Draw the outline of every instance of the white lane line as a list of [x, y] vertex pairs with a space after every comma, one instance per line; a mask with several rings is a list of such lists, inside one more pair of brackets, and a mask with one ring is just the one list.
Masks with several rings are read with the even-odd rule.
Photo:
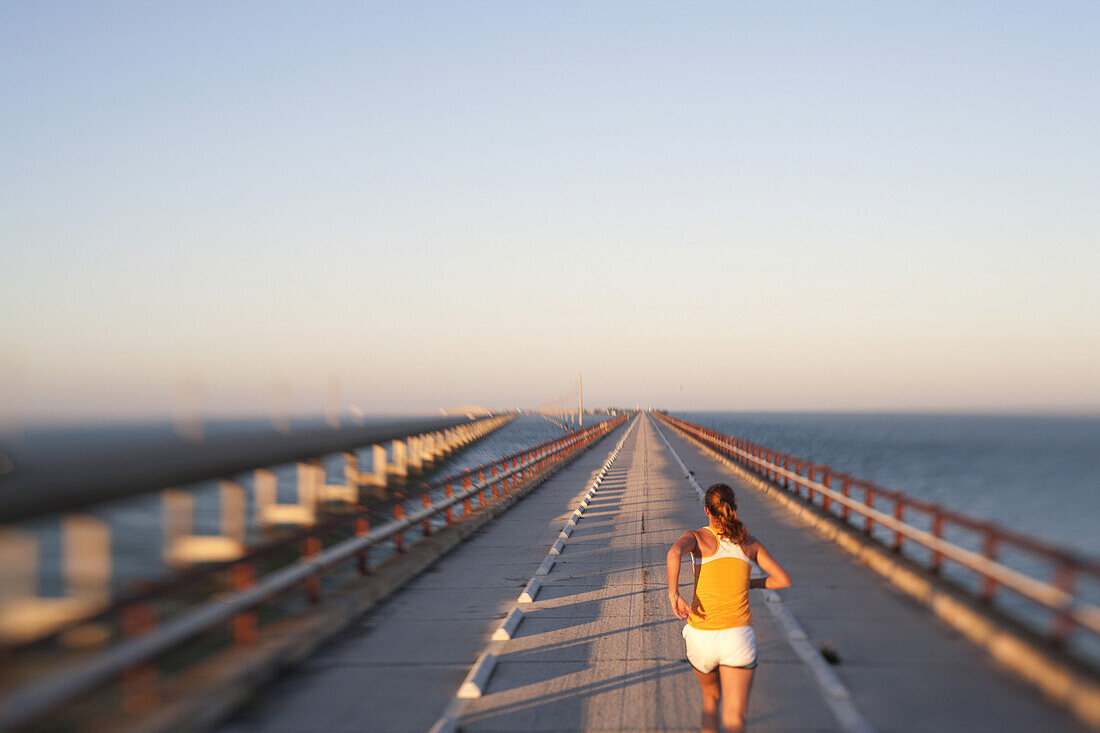
[[[850, 694], [834, 671], [809, 641], [807, 634], [787, 607], [783, 604], [779, 594], [769, 589], [764, 596], [768, 610], [782, 628], [787, 642], [809, 669], [822, 694], [823, 699], [830, 708], [845, 733], [877, 733], [875, 728], [862, 715], [855, 706]], [[683, 470], [702, 501], [705, 494], [702, 489], [654, 420], [649, 421]]]

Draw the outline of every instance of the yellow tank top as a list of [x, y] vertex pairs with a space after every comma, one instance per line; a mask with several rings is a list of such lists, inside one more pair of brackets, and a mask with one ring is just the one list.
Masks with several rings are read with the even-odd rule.
[[718, 541], [717, 549], [710, 555], [700, 558], [692, 557], [694, 573], [694, 595], [687, 624], [699, 629], [712, 630], [753, 625], [748, 596], [750, 575], [752, 564], [739, 545], [720, 537], [710, 526], [706, 527]]

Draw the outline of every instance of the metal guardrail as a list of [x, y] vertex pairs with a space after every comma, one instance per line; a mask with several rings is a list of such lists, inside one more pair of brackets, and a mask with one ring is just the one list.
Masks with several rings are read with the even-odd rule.
[[[840, 472], [833, 471], [831, 467], [786, 454], [670, 416], [658, 413], [656, 417], [774, 484], [804, 498], [852, 526], [852, 514], [862, 519], [861, 530], [869, 536], [876, 523], [893, 533], [891, 548], [900, 553], [905, 541], [911, 541], [931, 552], [928, 570], [939, 573], [946, 559], [977, 575], [981, 582], [978, 598], [989, 603], [999, 587], [1007, 588], [1050, 612], [1053, 620], [1046, 636], [1050, 641], [1061, 644], [1078, 628], [1100, 636], [1100, 607], [1084, 602], [1073, 594], [1078, 574], [1100, 579], [1100, 564], [1026, 535], [942, 507]], [[1054, 583], [1036, 579], [996, 561], [998, 548], [1009, 545], [1056, 564]], [[952, 523], [982, 534], [982, 553], [975, 552], [943, 539], [945, 526]], [[906, 512], [914, 510], [929, 514], [932, 531], [925, 531], [905, 521]], [[874, 501], [883, 498], [892, 502], [892, 514], [875, 508]], [[851, 498], [852, 489], [862, 489], [864, 502]], [[839, 491], [832, 487], [837, 480], [842, 484]]]
[[362, 427], [309, 429], [286, 434], [276, 432], [211, 439], [198, 443], [181, 442], [137, 449], [102, 452], [92, 456], [83, 455], [65, 460], [42, 461], [30, 466], [15, 464], [11, 472], [0, 478], [0, 523], [10, 523], [49, 514], [74, 511], [105, 502], [160, 490], [165, 487], [192, 484], [268, 466], [300, 462], [321, 455], [337, 453], [412, 435], [437, 432], [472, 424], [476, 420], [465, 418], [427, 418], [395, 421]]
[[[46, 679], [27, 682], [0, 698], [0, 731], [29, 723], [67, 703], [122, 677], [125, 688], [128, 672], [144, 671], [139, 683], [147, 693], [152, 661], [202, 634], [229, 625], [235, 644], [256, 643], [259, 634], [256, 608], [303, 585], [312, 604], [321, 602], [320, 575], [342, 564], [355, 560], [360, 574], [368, 573], [367, 551], [383, 543], [392, 541], [397, 552], [405, 551], [404, 534], [420, 525], [424, 536], [432, 534], [431, 520], [443, 514], [448, 525], [455, 521], [454, 510], [460, 506], [463, 514], [473, 513], [473, 500], [485, 507], [487, 491], [494, 498], [531, 479], [617, 428], [628, 417], [622, 416], [505, 457], [486, 467], [480, 467], [423, 490], [420, 509], [407, 513], [403, 501], [392, 505], [392, 519], [372, 529], [368, 527], [368, 510], [359, 510], [333, 521], [352, 524], [355, 535], [323, 549], [317, 536], [321, 526], [301, 533], [304, 556], [257, 579], [252, 564], [259, 551], [227, 565], [237, 587], [181, 613], [158, 626], [148, 607], [151, 598], [130, 601], [118, 611], [142, 619], [131, 638], [74, 664]], [[431, 491], [443, 488], [444, 498], [432, 502]], [[460, 483], [462, 488], [454, 492], [453, 483]]]
[[[210, 569], [230, 564], [257, 552], [248, 546], [251, 534], [290, 527], [315, 527], [324, 523], [321, 511], [335, 503], [347, 506], [384, 496], [392, 481], [402, 490], [411, 476], [512, 420], [512, 414], [471, 420], [439, 419], [393, 421], [365, 428], [305, 432], [291, 435], [267, 434], [222, 439], [200, 444], [169, 444], [103, 451], [92, 458], [74, 456], [53, 466], [48, 459], [19, 466], [19, 475], [0, 484], [0, 517], [48, 520], [36, 529], [26, 523], [0, 521], [0, 655], [20, 646], [57, 638], [59, 634], [106, 615], [148, 592], [177, 590], [210, 576]], [[161, 503], [159, 518], [145, 507], [139, 531], [145, 539], [154, 541], [159, 527], [160, 551], [129, 539], [125, 556], [113, 551], [118, 527], [114, 526], [110, 503], [137, 494], [156, 494]], [[195, 534], [197, 492], [185, 483], [191, 479], [218, 478], [218, 532]], [[40, 595], [41, 548], [48, 541], [59, 545], [64, 593]], [[297, 461], [297, 499], [291, 503], [278, 502], [279, 473], [287, 481], [286, 471], [272, 467], [267, 461]], [[138, 556], [144, 577], [117, 573], [115, 559]], [[323, 458], [327, 456], [344, 462], [342, 483], [329, 485]], [[157, 580], [146, 554], [160, 558], [173, 572], [169, 581]], [[220, 472], [230, 470], [255, 471], [251, 491], [238, 474]], [[360, 472], [360, 452], [371, 453], [371, 472]], [[130, 515], [129, 529], [138, 528], [136, 515]], [[58, 489], [45, 481], [52, 476], [58, 479]], [[378, 443], [392, 440], [391, 451]], [[179, 489], [163, 483], [172, 480]]]

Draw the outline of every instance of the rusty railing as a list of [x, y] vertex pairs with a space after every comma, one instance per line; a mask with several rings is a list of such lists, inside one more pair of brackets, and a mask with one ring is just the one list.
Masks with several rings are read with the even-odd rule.
[[[1049, 613], [1049, 621], [1042, 632], [1050, 642], [1063, 646], [1077, 630], [1100, 637], [1100, 607], [1087, 603], [1076, 595], [1080, 579], [1100, 580], [1100, 564], [1042, 540], [876, 484], [801, 457], [790, 455], [664, 414], [654, 413], [663, 422], [777, 487], [798, 496], [900, 554], [914, 545], [925, 550], [923, 558], [908, 552], [907, 557], [922, 562], [929, 571], [942, 576], [945, 562], [951, 562], [977, 577], [977, 589], [953, 584], [989, 604], [1001, 588], [1007, 589]], [[1000, 562], [999, 555], [1010, 548], [1052, 566], [1050, 580], [1041, 580]], [[954, 528], [976, 533], [980, 551], [970, 550], [944, 538]], [[922, 515], [929, 530], [913, 525], [913, 515]], [[877, 536], [872, 530], [882, 527]]]

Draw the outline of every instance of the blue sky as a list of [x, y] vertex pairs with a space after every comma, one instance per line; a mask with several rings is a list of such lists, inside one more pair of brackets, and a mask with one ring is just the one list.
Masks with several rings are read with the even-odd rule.
[[274, 385], [290, 385], [296, 411], [319, 411], [326, 383], [339, 382], [342, 401], [372, 411], [429, 410], [444, 404], [534, 405], [567, 389], [579, 370], [592, 401], [690, 408], [1100, 411], [1100, 302], [1093, 283], [1100, 268], [1100, 7], [1093, 3], [238, 3], [7, 3], [0, 7], [0, 368], [7, 411], [33, 420], [164, 414], [179, 398], [180, 384], [197, 384], [210, 414], [265, 411]]

